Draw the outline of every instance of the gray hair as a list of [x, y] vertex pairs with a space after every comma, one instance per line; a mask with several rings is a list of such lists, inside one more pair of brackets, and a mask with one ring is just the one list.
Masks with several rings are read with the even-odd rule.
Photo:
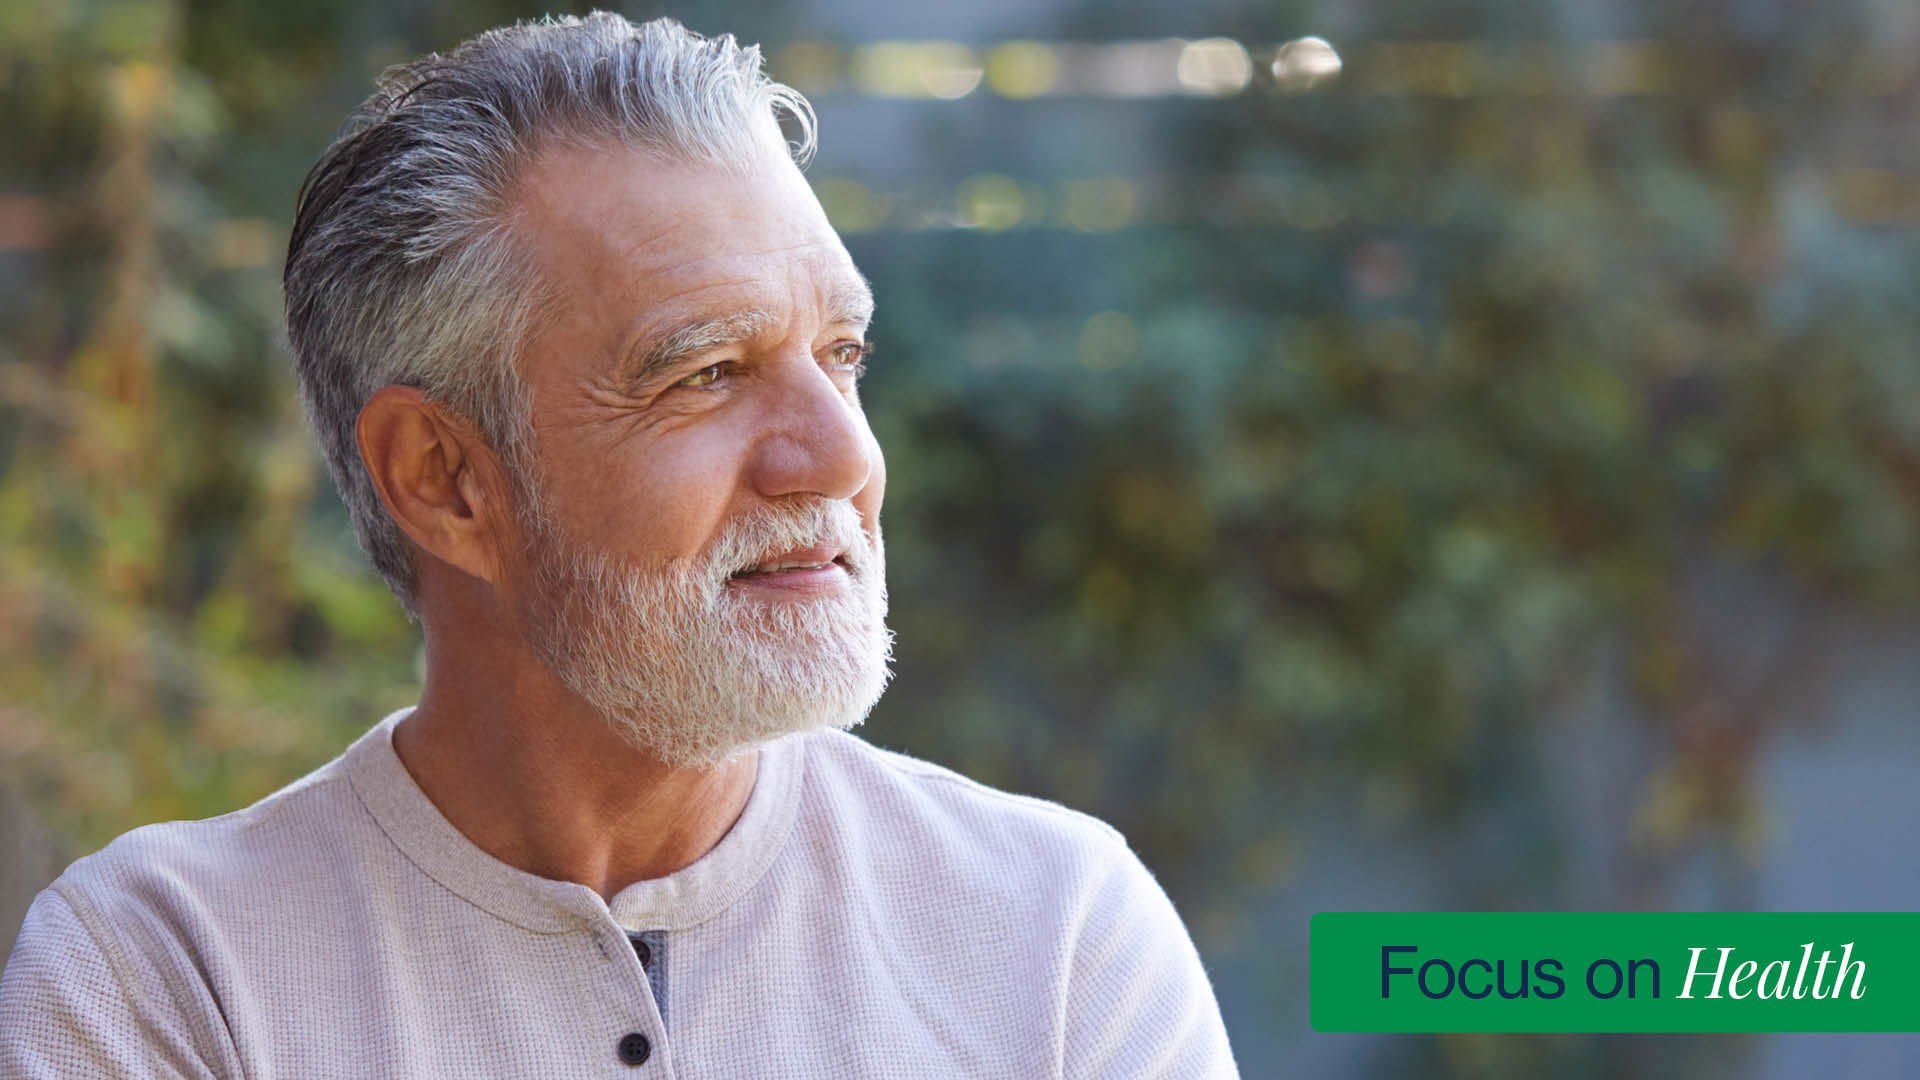
[[409, 543], [382, 505], [357, 448], [357, 415], [374, 392], [392, 383], [416, 387], [472, 422], [517, 472], [530, 448], [530, 422], [517, 356], [546, 298], [510, 235], [513, 184], [533, 157], [552, 143], [632, 145], [672, 158], [736, 170], [750, 168], [786, 115], [799, 131], [788, 152], [803, 164], [815, 145], [815, 116], [803, 95], [765, 76], [758, 47], [740, 47], [730, 35], [705, 38], [666, 18], [637, 25], [616, 14], [599, 12], [501, 27], [386, 73], [306, 178], [298, 197], [284, 276], [287, 324], [304, 406], [362, 546], [412, 618], [417, 618], [417, 575]]

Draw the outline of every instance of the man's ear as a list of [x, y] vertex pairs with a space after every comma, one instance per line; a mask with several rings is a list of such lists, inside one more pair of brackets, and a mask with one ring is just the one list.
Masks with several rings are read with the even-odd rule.
[[358, 449], [380, 498], [401, 529], [428, 554], [472, 576], [499, 585], [506, 563], [502, 540], [511, 535], [506, 477], [498, 457], [473, 425], [413, 387], [389, 384], [374, 393], [359, 413], [356, 429]]

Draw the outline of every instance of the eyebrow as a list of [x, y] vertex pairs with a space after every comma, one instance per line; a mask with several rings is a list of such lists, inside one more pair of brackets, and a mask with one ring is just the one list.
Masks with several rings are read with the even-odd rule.
[[844, 280], [832, 288], [827, 296], [825, 308], [828, 324], [852, 324], [864, 326], [871, 320], [875, 307], [875, 302], [870, 287], [864, 278], [856, 276]]
[[[697, 320], [677, 327], [637, 353], [637, 360], [624, 366], [629, 378], [637, 382], [657, 376], [695, 354], [760, 337], [771, 331], [780, 320], [772, 313], [763, 309], [745, 309], [714, 318]], [[831, 288], [825, 299], [824, 312], [828, 325], [848, 324], [866, 326], [874, 312], [874, 301], [869, 284], [858, 276], [843, 280]]]
[[638, 361], [628, 366], [632, 378], [637, 381], [656, 376], [689, 356], [712, 349], [753, 339], [767, 332], [777, 320], [773, 313], [760, 309], [747, 309], [716, 318], [697, 321], [676, 328], [640, 352]]

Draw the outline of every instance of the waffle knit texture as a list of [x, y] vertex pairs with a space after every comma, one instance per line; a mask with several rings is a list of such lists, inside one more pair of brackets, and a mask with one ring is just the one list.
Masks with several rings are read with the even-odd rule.
[[[391, 747], [400, 712], [375, 727], [333, 762], [250, 808], [209, 821], [146, 826], [74, 864], [34, 902], [0, 982], [0, 1077], [584, 1077], [639, 1078], [1223, 1077], [1236, 1075], [1219, 1010], [1192, 941], [1164, 892], [1114, 829], [1056, 804], [996, 791], [837, 731], [790, 736], [761, 747], [756, 785], [738, 822], [712, 851], [676, 874], [627, 886], [608, 901], [584, 885], [535, 877], [488, 856], [459, 833], [421, 792]], [[628, 933], [655, 941], [648, 971]]]

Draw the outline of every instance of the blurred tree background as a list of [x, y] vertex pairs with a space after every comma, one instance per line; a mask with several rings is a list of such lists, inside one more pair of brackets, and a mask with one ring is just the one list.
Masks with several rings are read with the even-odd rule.
[[[809, 174], [882, 302], [867, 402], [893, 475], [887, 518], [899, 679], [867, 727], [868, 737], [1107, 817], [1131, 838], [1196, 926], [1250, 1076], [1277, 1068], [1305, 1043], [1303, 922], [1276, 926], [1269, 902], [1362, 837], [1451, 852], [1421, 890], [1332, 896], [1343, 906], [1657, 908], [1685, 898], [1741, 907], [1769, 825], [1758, 766], [1824, 694], [1836, 636], [1786, 640], [1755, 662], [1712, 627], [1723, 594], [1698, 587], [1733, 566], [1737, 590], [1786, 589], [1857, 629], [1907, 624], [1920, 592], [1920, 363], [1914, 359], [1920, 14], [1876, 0], [1358, 3], [996, 3], [915, 11], [866, 0], [709, 1], [626, 10], [766, 43], [775, 73], [814, 96], [824, 145]], [[417, 637], [360, 556], [299, 413], [281, 336], [278, 279], [292, 199], [304, 172], [381, 68], [541, 8], [517, 3], [54, 0], [0, 5], [0, 103], [12, 131], [0, 156], [0, 785], [8, 837], [21, 887], [139, 823], [233, 810], [300, 774], [416, 693]], [[1738, 1040], [1407, 1039], [1322, 1046], [1326, 1075], [1528, 1073], [1737, 1075], [1755, 1048]], [[1612, 854], [1575, 890], [1579, 826], [1564, 826], [1555, 777], [1582, 763], [1554, 726], [1597, 682], [1613, 689], [1635, 764], [1602, 786]]]

